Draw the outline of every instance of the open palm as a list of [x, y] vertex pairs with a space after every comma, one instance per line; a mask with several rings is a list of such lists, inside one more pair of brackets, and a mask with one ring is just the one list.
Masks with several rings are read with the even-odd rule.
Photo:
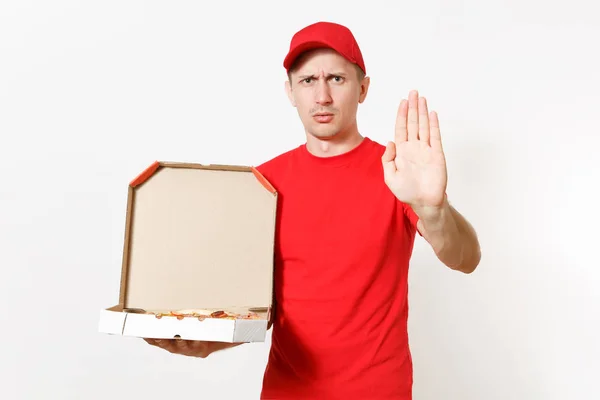
[[424, 97], [418, 98], [418, 91], [410, 91], [408, 100], [402, 100], [397, 113], [394, 142], [389, 142], [382, 158], [385, 182], [399, 200], [416, 208], [440, 207], [444, 200], [447, 182], [447, 175], [445, 158], [442, 147], [438, 118], [435, 112], [428, 113], [427, 101]]

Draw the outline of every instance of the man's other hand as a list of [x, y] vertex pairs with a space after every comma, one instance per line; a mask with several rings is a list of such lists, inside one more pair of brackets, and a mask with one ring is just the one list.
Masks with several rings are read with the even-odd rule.
[[149, 344], [153, 346], [159, 347], [174, 354], [194, 357], [205, 358], [213, 352], [237, 346], [243, 343], [233, 343], [204, 341], [198, 341], [178, 339], [155, 339], [145, 338], [144, 340]]

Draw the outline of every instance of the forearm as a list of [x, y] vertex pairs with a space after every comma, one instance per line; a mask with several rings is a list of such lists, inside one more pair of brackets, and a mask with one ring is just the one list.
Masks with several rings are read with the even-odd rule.
[[452, 269], [467, 273], [473, 272], [479, 263], [481, 256], [479, 242], [475, 231], [468, 221], [445, 200], [443, 205], [438, 209], [421, 210], [415, 209], [415, 213], [419, 216], [419, 230], [423, 236], [430, 244], [439, 260]]

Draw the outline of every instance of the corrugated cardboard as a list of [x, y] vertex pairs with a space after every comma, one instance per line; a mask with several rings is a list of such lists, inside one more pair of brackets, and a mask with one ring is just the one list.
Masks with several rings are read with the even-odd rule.
[[[150, 338], [175, 338], [229, 342], [249, 342], [264, 341], [272, 313], [275, 223], [277, 208], [277, 193], [267, 180], [253, 167], [156, 162], [131, 181], [129, 187], [119, 304], [101, 311], [98, 331], [109, 334]], [[261, 319], [182, 318], [135, 313], [132, 309], [167, 312], [184, 309], [203, 309], [239, 312], [257, 311]]]

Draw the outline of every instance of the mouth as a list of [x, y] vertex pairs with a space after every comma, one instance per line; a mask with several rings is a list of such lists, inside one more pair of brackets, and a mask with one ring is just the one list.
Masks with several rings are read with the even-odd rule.
[[313, 117], [317, 122], [322, 123], [326, 123], [330, 122], [333, 118], [333, 114], [329, 113], [317, 113], [313, 115]]

